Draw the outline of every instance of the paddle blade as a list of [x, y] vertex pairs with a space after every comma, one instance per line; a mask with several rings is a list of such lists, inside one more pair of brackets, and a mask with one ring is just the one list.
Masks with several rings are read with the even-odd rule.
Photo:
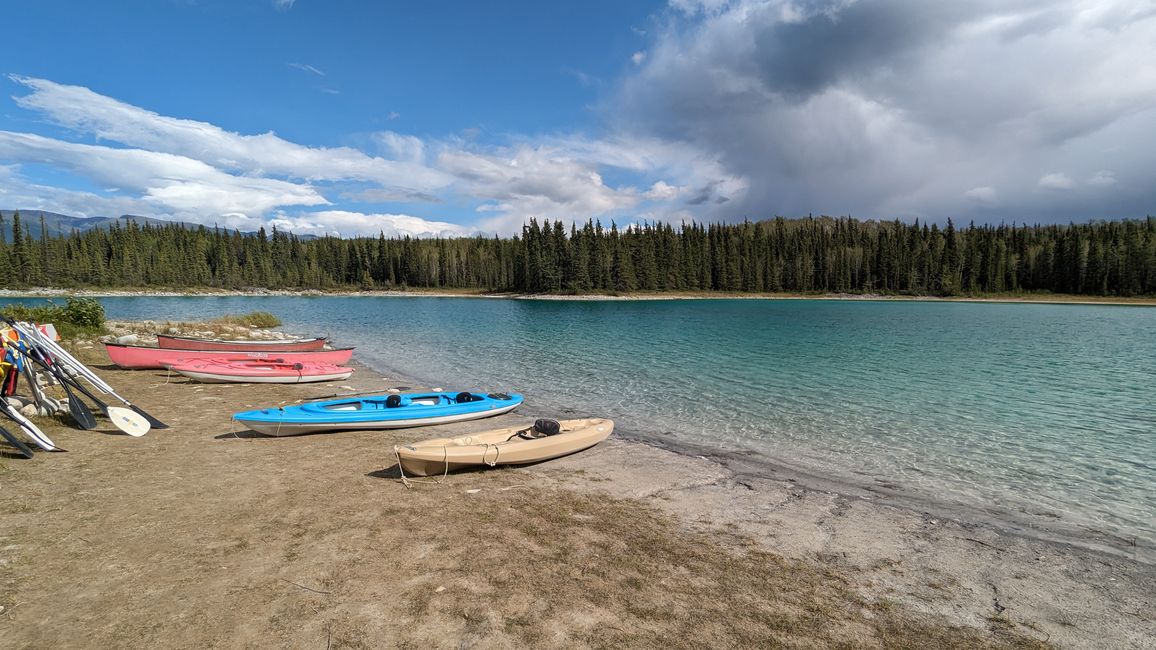
[[167, 429], [169, 426], [149, 414], [139, 407], [135, 405], [130, 404], [129, 407], [130, 408], [145, 419], [150, 424], [151, 428], [162, 429]]
[[151, 428], [150, 423], [138, 413], [131, 409], [121, 407], [109, 406], [106, 410], [109, 419], [116, 427], [130, 436], [139, 437], [145, 435]]
[[36, 445], [47, 451], [65, 451], [58, 447], [37, 426], [21, 414], [14, 407], [7, 403], [4, 399], [0, 398], [0, 413], [19, 425], [24, 432], [36, 443]]
[[91, 430], [97, 427], [97, 423], [95, 417], [89, 408], [68, 389], [66, 384], [62, 384], [65, 388], [68, 395], [69, 412], [78, 425], [85, 430]]

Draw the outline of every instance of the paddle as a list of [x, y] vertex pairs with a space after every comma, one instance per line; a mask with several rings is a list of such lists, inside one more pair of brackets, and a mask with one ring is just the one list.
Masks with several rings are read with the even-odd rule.
[[[128, 407], [147, 420], [151, 428], [168, 429], [168, 425], [157, 419], [115, 392], [109, 385], [82, 363], [77, 360], [53, 340], [43, 334], [34, 326], [29, 328], [1, 314], [0, 318], [19, 333], [21, 337], [38, 343], [46, 348], [67, 366], [71, 368], [79, 375], [91, 383], [94, 387], [118, 399]], [[73, 387], [80, 388], [79, 382], [74, 382]], [[92, 395], [85, 390], [86, 395]]]
[[47, 397], [41, 389], [34, 371], [31, 365], [24, 360], [24, 356], [21, 354], [21, 360], [18, 366], [19, 371], [24, 375], [26, 381], [29, 385], [29, 389], [36, 404], [48, 410], [54, 410], [55, 405], [49, 402]]
[[[98, 406], [109, 420], [119, 429], [132, 436], [139, 437], [147, 433], [151, 427], [149, 421], [133, 410], [121, 407], [109, 406], [94, 395], [81, 384], [70, 377], [61, 370], [57, 376], [63, 385], [70, 386], [80, 391]], [[44, 363], [38, 359], [34, 359], [39, 363]]]
[[17, 379], [19, 375], [15, 365], [3, 359], [0, 363], [0, 370], [5, 375], [2, 388], [0, 388], [0, 413], [17, 423], [29, 437], [39, 446], [48, 451], [61, 451], [49, 437], [27, 418], [20, 414], [16, 407], [8, 402], [8, 397], [14, 394]]
[[17, 348], [20, 352], [46, 369], [55, 377], [62, 387], [68, 398], [69, 410], [73, 418], [82, 429], [87, 430], [95, 429], [97, 425], [95, 417], [91, 411], [72, 391], [65, 375], [61, 369], [56, 366], [46, 352], [30, 345], [26, 351], [23, 347]]
[[2, 437], [12, 445], [25, 457], [31, 459], [34, 455], [31, 449], [29, 448], [14, 435], [6, 429], [0, 426], [0, 437]]
[[47, 451], [66, 451], [56, 446], [54, 442], [33, 423], [21, 414], [15, 407], [8, 403], [5, 398], [0, 398], [0, 413], [7, 417], [21, 426], [24, 431], [37, 445]]

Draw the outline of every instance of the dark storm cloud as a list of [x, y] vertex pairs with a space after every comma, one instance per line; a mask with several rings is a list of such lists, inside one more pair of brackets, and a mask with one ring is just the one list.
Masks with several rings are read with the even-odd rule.
[[748, 192], [723, 206], [698, 193], [687, 201], [701, 210], [713, 205], [713, 218], [818, 212], [894, 217], [1058, 220], [1134, 216], [1156, 211], [1156, 154], [1147, 143], [1156, 128], [1156, 21], [1152, 3], [1000, 2], [927, 2], [920, 0], [888, 0], [798, 3], [779, 1], [706, 2], [700, 9], [690, 0], [681, 0], [674, 5], [687, 11], [654, 41], [643, 66], [623, 84], [612, 107], [622, 129], [688, 142], [722, 161], [729, 172], [747, 180]]
[[813, 16], [801, 22], [783, 22], [770, 15], [770, 5], [755, 19], [762, 25], [754, 27], [754, 49], [752, 61], [768, 89], [789, 94], [808, 95], [818, 92], [850, 76], [871, 73], [876, 67], [912, 53], [942, 37], [943, 33], [966, 15], [963, 3], [892, 0], [855, 3], [837, 12], [831, 3], [816, 3], [808, 10]]

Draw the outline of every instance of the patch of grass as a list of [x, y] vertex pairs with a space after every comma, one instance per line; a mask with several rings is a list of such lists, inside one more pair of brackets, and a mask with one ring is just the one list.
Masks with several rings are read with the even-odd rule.
[[253, 328], [266, 329], [278, 327], [282, 325], [282, 321], [271, 313], [262, 311], [255, 311], [247, 314], [239, 315], [226, 315], [210, 321], [216, 323]]

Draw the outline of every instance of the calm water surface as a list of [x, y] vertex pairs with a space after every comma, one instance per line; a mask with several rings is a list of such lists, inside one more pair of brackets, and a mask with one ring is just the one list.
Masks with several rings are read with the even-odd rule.
[[544, 412], [567, 410], [614, 418], [622, 430], [644, 435], [659, 434], [724, 450], [751, 450], [778, 462], [856, 482], [888, 481], [917, 496], [1017, 517], [1062, 523], [1066, 528], [1098, 530], [1150, 546], [1156, 538], [1156, 309], [1104, 306], [788, 300], [559, 301], [450, 298], [340, 297], [120, 298], [101, 298], [110, 319], [184, 319], [263, 310], [276, 314], [294, 334], [329, 334], [340, 343], [359, 346], [354, 358], [383, 372], [450, 389], [516, 390], [527, 394], [527, 408]]

